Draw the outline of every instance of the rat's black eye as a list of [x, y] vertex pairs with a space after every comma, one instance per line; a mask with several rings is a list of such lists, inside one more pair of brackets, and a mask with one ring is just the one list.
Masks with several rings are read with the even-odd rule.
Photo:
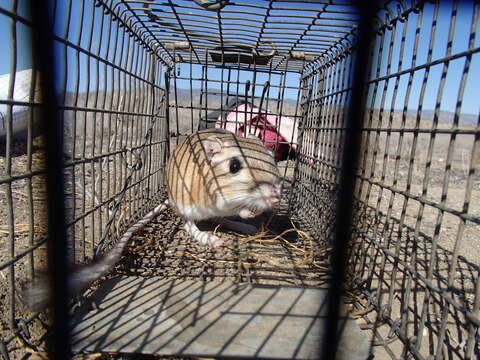
[[238, 172], [242, 167], [242, 166], [238, 158], [233, 158], [230, 162], [229, 166], [230, 172], [230, 173], [234, 174]]

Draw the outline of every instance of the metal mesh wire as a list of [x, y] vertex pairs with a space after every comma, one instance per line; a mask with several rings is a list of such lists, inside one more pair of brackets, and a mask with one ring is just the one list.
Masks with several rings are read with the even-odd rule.
[[123, 1], [118, 6], [128, 12], [127, 20], [140, 33], [144, 33], [148, 39], [158, 44], [172, 61], [185, 61], [191, 57], [194, 63], [204, 64], [212, 59], [219, 59], [220, 63], [240, 63], [247, 68], [253, 64], [263, 67], [268, 58], [269, 62], [267, 68], [271, 66], [274, 70], [286, 69], [301, 70], [305, 61], [309, 61], [330, 51], [333, 46], [341, 46], [343, 41], [351, 40], [355, 28], [357, 15], [347, 1], [329, 1], [301, 2], [275, 1], [241, 1], [229, 2], [225, 8], [211, 6], [209, 11], [197, 4], [209, 2], [201, 1], [183, 1], [153, 2]]
[[[55, 19], [54, 46], [57, 57], [58, 76], [55, 80], [61, 95], [59, 101], [63, 121], [65, 145], [64, 155], [68, 238], [72, 261], [83, 263], [125, 230], [128, 225], [150, 210], [157, 201], [163, 182], [163, 169], [167, 149], [166, 98], [164, 84], [165, 63], [153, 50], [120, 19], [110, 16], [107, 5], [99, 9], [93, 2], [58, 2], [51, 3]], [[33, 277], [37, 270], [46, 270], [45, 245], [47, 241], [44, 149], [43, 134], [35, 109], [41, 101], [33, 90], [40, 88], [32, 70], [17, 71], [23, 67], [34, 68], [34, 59], [26, 60], [21, 57], [29, 54], [29, 44], [25, 39], [32, 31], [32, 19], [27, 4], [8, 3], [0, 5], [1, 22], [8, 24], [7, 32], [10, 43], [9, 73], [2, 83], [8, 91], [2, 91], [0, 101], [4, 131], [2, 147], [7, 155], [1, 159], [2, 211], [0, 226], [4, 234], [0, 264], [2, 278], [2, 314], [2, 347], [3, 355], [16, 348], [14, 333], [28, 340], [32, 334], [35, 339], [40, 331], [35, 323], [29, 331], [25, 325], [37, 317], [28, 313], [19, 300], [20, 284]], [[24, 116], [29, 120], [25, 130], [21, 127]]]
[[[244, 100], [260, 111], [277, 115], [276, 129], [287, 116], [299, 129], [298, 139], [286, 139], [283, 145], [296, 146], [279, 165], [285, 180], [281, 215], [308, 230], [314, 242], [306, 244], [297, 242], [272, 246], [266, 267], [248, 256], [267, 250], [254, 242], [231, 247], [217, 254], [193, 247], [177, 234], [179, 221], [171, 212], [163, 215], [136, 238], [117, 272], [208, 280], [229, 277], [240, 281], [322, 285], [329, 279], [310, 262], [293, 269], [285, 269], [283, 259], [304, 262], [304, 254], [291, 248], [327, 249], [333, 242], [340, 179], [348, 108], [351, 101], [358, 15], [350, 1], [129, 1], [56, 1], [51, 2], [59, 100], [64, 129], [67, 223], [72, 262], [84, 263], [115, 241], [126, 228], [155, 206], [163, 197], [163, 168], [168, 152], [186, 136], [201, 127], [209, 127], [232, 111], [238, 118], [244, 114], [234, 108]], [[480, 297], [479, 263], [480, 197], [480, 117], [466, 114], [468, 94], [479, 90], [474, 80], [479, 61], [478, 3], [405, 1], [385, 1], [374, 20], [377, 32], [372, 36], [367, 79], [364, 84], [365, 107], [356, 124], [361, 137], [360, 160], [355, 183], [354, 215], [347, 276], [349, 293], [362, 327], [371, 332], [375, 359], [472, 359], [479, 355]], [[23, 309], [17, 285], [45, 268], [46, 213], [44, 145], [38, 110], [42, 101], [38, 91], [41, 75], [33, 71], [35, 58], [28, 50], [28, 34], [32, 32], [32, 14], [15, 1], [0, 2], [0, 32], [8, 35], [7, 77], [0, 78], [0, 142], [4, 153], [0, 161], [1, 210], [0, 223], [0, 256], [2, 330], [0, 336], [0, 355], [15, 357], [19, 338], [28, 342], [38, 334], [37, 315]], [[159, 243], [150, 242], [156, 236], [163, 238]], [[150, 243], [138, 245], [142, 236]]]
[[352, 251], [352, 271], [357, 271], [359, 284], [370, 291], [368, 302], [375, 307], [376, 316], [368, 317], [367, 322], [382, 339], [385, 352], [396, 358], [413, 356], [418, 359], [437, 358], [475, 358], [478, 354], [478, 338], [479, 254], [477, 244], [479, 227], [478, 188], [480, 177], [478, 170], [479, 138], [479, 115], [464, 115], [468, 99], [464, 93], [471, 90], [475, 75], [471, 65], [478, 60], [478, 3], [437, 3], [421, 5], [403, 13], [398, 21], [388, 19], [388, 13], [374, 41], [369, 78], [366, 85], [367, 103], [363, 119], [361, 159], [356, 190], [357, 217], [354, 230], [356, 241]]

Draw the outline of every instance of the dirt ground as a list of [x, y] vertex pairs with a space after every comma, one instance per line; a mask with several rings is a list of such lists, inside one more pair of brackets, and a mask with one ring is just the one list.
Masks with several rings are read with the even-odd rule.
[[[436, 207], [428, 204], [439, 204], [462, 213], [466, 205], [468, 215], [479, 218], [480, 214], [480, 182], [475, 178], [469, 203], [465, 203], [466, 165], [470, 160], [464, 156], [472, 146], [471, 140], [458, 144], [447, 194], [443, 196], [443, 173], [440, 171], [449, 142], [440, 137], [433, 166], [433, 175], [424, 198], [430, 202], [422, 208], [414, 197], [408, 199], [400, 192], [405, 191], [414, 196], [422, 196], [422, 160], [425, 155], [419, 153], [412, 183], [408, 186], [405, 181], [407, 164], [403, 159], [393, 187], [393, 157], [387, 157], [388, 169], [383, 180], [381, 176], [382, 162], [378, 161], [373, 181], [379, 181], [400, 191], [391, 191], [372, 184], [366, 203], [371, 207], [360, 211], [362, 218], [358, 223], [360, 248], [353, 258], [355, 263], [359, 256], [366, 260], [361, 267], [357, 267], [359, 277], [368, 280], [372, 298], [365, 297], [366, 291], [355, 292], [356, 302], [352, 309], [370, 337], [375, 331], [375, 359], [382, 360], [400, 356], [405, 347], [400, 340], [390, 337], [391, 328], [371, 306], [391, 302], [390, 318], [402, 321], [402, 313], [407, 313], [406, 333], [413, 335], [416, 330], [415, 323], [422, 316], [428, 317], [422, 336], [426, 339], [419, 348], [427, 355], [436, 344], [442, 314], [448, 314], [445, 358], [461, 358], [467, 331], [462, 313], [445, 304], [438, 294], [427, 294], [404, 265], [400, 265], [374, 247], [379, 244], [406, 263], [414, 267], [417, 276], [432, 277], [439, 288], [445, 289], [450, 274], [454, 282], [449, 290], [455, 302], [470, 309], [473, 304], [475, 282], [479, 272], [480, 252], [479, 224], [467, 220], [464, 225], [457, 216], [442, 212]], [[226, 278], [261, 284], [286, 284], [316, 286], [325, 284], [328, 279], [329, 247], [319, 247], [308, 234], [316, 229], [301, 228], [292, 230], [303, 219], [289, 218], [287, 212], [281, 212], [271, 219], [266, 215], [256, 220], [257, 225], [268, 224], [260, 238], [250, 239], [217, 229], [227, 244], [220, 251], [212, 252], [192, 243], [181, 228], [182, 221], [168, 210], [133, 238], [124, 257], [115, 270], [115, 274], [156, 275], [171, 277], [202, 279]], [[18, 256], [22, 257], [13, 266], [0, 270], [0, 339], [9, 339], [12, 335], [10, 324], [12, 304], [16, 319], [27, 319], [31, 313], [17, 300], [21, 286], [31, 274], [32, 264], [37, 269], [45, 268], [46, 246], [41, 246], [30, 255], [21, 256], [31, 245], [45, 239], [47, 229], [45, 225], [46, 200], [45, 179], [41, 173], [34, 175], [30, 181], [20, 176], [28, 170], [28, 158], [24, 155], [13, 158], [11, 174], [17, 177], [11, 187], [13, 201], [10, 208], [7, 201], [9, 187], [2, 185], [0, 193], [0, 264]], [[30, 333], [29, 342], [20, 342], [18, 338], [7, 344], [11, 359], [33, 358], [41, 360], [46, 343], [43, 337], [48, 321], [48, 314], [43, 314], [28, 327]], [[32, 170], [41, 172], [45, 167], [41, 150], [33, 153]], [[13, 210], [14, 234], [9, 231], [8, 216], [9, 209]], [[114, 359], [117, 355], [93, 354], [85, 358]], [[5, 177], [5, 158], [0, 158], [1, 177]], [[455, 268], [450, 266], [455, 250], [459, 255]], [[12, 283], [17, 291], [12, 299], [10, 292]], [[33, 217], [28, 213], [29, 204], [33, 204]], [[202, 228], [212, 230], [212, 224], [205, 223]], [[291, 179], [293, 168], [288, 167], [287, 176]], [[363, 200], [368, 186], [364, 183]], [[433, 274], [428, 275], [431, 262]], [[278, 238], [286, 229], [291, 231]]]

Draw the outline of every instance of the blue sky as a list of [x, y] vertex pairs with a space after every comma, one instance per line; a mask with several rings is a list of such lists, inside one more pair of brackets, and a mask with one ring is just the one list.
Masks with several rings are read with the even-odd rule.
[[[395, 34], [396, 44], [393, 49], [390, 73], [395, 73], [412, 67], [412, 56], [418, 15], [411, 14], [408, 24], [402, 65], [399, 70], [398, 64], [400, 49], [400, 40], [402, 35], [403, 25], [398, 28]], [[475, 53], [472, 57], [462, 105], [462, 112], [472, 114], [478, 114], [480, 107], [479, 97], [480, 87], [478, 76], [480, 72], [480, 53]], [[449, 62], [444, 92], [441, 102], [441, 109], [451, 111], [455, 109], [460, 82], [465, 64], [465, 58], [460, 58]], [[464, 0], [460, 5], [456, 22], [451, 53], [456, 54], [467, 50], [472, 20], [472, 4]], [[435, 40], [432, 50], [432, 61], [444, 58], [446, 53], [452, 8], [452, 3], [448, 1], [442, 1], [440, 8]], [[432, 30], [432, 24], [434, 5], [426, 2], [419, 37], [418, 48], [416, 54], [416, 66], [421, 65], [427, 62], [428, 48]], [[434, 109], [439, 84], [444, 65], [441, 63], [430, 68], [425, 97], [423, 104], [424, 109]], [[424, 76], [425, 70], [415, 71], [412, 81], [412, 88], [408, 108], [413, 109], [418, 108], [419, 94]], [[404, 95], [410, 74], [401, 75], [395, 108], [403, 107]], [[379, 76], [386, 76], [388, 49], [389, 41], [394, 32], [387, 32], [385, 40], [382, 65]], [[396, 78], [389, 80], [385, 103], [390, 105]], [[477, 35], [474, 44], [477, 49], [480, 45], [480, 36]], [[476, 22], [475, 33], [478, 34], [480, 29], [480, 23]], [[379, 105], [381, 99], [378, 95], [375, 100], [375, 106]], [[379, 94], [383, 90], [384, 82], [379, 86]], [[378, 49], [380, 43], [378, 40], [374, 49]], [[375, 58], [373, 66], [375, 68], [378, 60]]]
[[[478, 101], [480, 89], [478, 78], [480, 71], [480, 52], [472, 55], [471, 67], [465, 90], [462, 106], [462, 113], [478, 114], [480, 101]], [[441, 110], [454, 111], [461, 77], [466, 59], [461, 58], [450, 62], [443, 96], [441, 102]], [[452, 45], [452, 53], [454, 54], [467, 50], [471, 23], [472, 5], [467, 2], [460, 2], [460, 9], [455, 28], [455, 35]], [[451, 4], [444, 0], [440, 8], [436, 37], [431, 60], [439, 59], [445, 56], [451, 9]], [[398, 40], [393, 50], [390, 73], [408, 69], [411, 65], [417, 14], [412, 14], [409, 20], [402, 67], [398, 69], [398, 63], [400, 48]], [[103, 15], [99, 8], [93, 8], [91, 3], [87, 1], [83, 10], [83, 28], [90, 29], [93, 20], [92, 52], [96, 52], [100, 46], [100, 56], [106, 56], [106, 35], [102, 45], [95, 34], [99, 29], [100, 19]], [[0, 74], [8, 73], [10, 68], [11, 39], [11, 20], [0, 12], [0, 52], [3, 56], [0, 61]], [[417, 65], [425, 63], [430, 39], [433, 4], [426, 3], [417, 53]], [[27, 45], [29, 44], [28, 27], [17, 22], [17, 52], [18, 56], [17, 71], [31, 67], [31, 55]], [[431, 68], [423, 105], [424, 109], [434, 109], [443, 63]], [[67, 38], [75, 43], [79, 37], [81, 14], [81, 1], [72, 1], [72, 15]], [[413, 109], [418, 107], [419, 93], [425, 69], [414, 73], [411, 94], [408, 107]], [[397, 97], [393, 106], [398, 109], [403, 107], [406, 86], [410, 75], [405, 73], [400, 79]], [[83, 55], [80, 58], [80, 91], [87, 91], [87, 86], [84, 75], [87, 70], [87, 57]], [[103, 85], [103, 70], [96, 74], [96, 63], [91, 61], [90, 70], [91, 80], [90, 89], [96, 89], [96, 79]], [[59, 21], [55, 25], [55, 33], [65, 37], [65, 16], [58, 16]], [[268, 78], [263, 74], [257, 74], [255, 95], [261, 95], [263, 85]], [[386, 109], [391, 106], [393, 87], [396, 79], [390, 79], [386, 94]], [[288, 74], [286, 81], [287, 86], [298, 86], [299, 77], [295, 74]], [[90, 34], [84, 29], [79, 44], [86, 49], [90, 40]], [[209, 78], [220, 79], [222, 71], [215, 69], [209, 69]], [[58, 2], [57, 14], [65, 14], [67, 0]], [[75, 52], [71, 48], [67, 52], [69, 66], [75, 63]], [[378, 107], [385, 82], [380, 85], [374, 104]], [[10, 9], [12, 0], [0, 0], [0, 8]], [[75, 74], [69, 77], [67, 88], [71, 90], [77, 79]], [[295, 99], [298, 91], [286, 89], [285, 97]], [[197, 78], [201, 77], [201, 66], [193, 66], [193, 75]], [[253, 73], [243, 72], [240, 75], [243, 81], [248, 79], [253, 80]], [[189, 65], [181, 67], [181, 76], [190, 76]], [[109, 60], [117, 63], [131, 60], [115, 58], [110, 53]], [[19, 0], [19, 14], [26, 16], [23, 6], [24, 2]], [[186, 88], [190, 85], [188, 81], [178, 81], [177, 86]], [[380, 76], [386, 73], [386, 61], [383, 61]], [[276, 85], [281, 79], [274, 74], [271, 82]], [[209, 88], [219, 89], [221, 85], [209, 82]], [[480, 47], [480, 35], [475, 40], [475, 47]], [[395, 35], [400, 40], [402, 24]], [[59, 63], [59, 73], [63, 72], [65, 64]], [[276, 97], [276, 91], [273, 87], [270, 91], [270, 96]], [[385, 44], [387, 45], [392, 32], [388, 31]], [[200, 82], [194, 82], [194, 87], [200, 87]], [[477, 34], [480, 29], [476, 23]], [[384, 49], [385, 58], [388, 50]], [[240, 94], [245, 91], [240, 88]], [[116, 35], [112, 33], [112, 39]]]

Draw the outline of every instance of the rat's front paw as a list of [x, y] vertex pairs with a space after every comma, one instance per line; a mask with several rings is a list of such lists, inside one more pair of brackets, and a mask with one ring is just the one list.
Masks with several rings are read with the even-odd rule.
[[255, 209], [244, 208], [239, 212], [239, 216], [242, 218], [246, 219], [247, 218], [252, 218], [257, 216], [262, 212]]

